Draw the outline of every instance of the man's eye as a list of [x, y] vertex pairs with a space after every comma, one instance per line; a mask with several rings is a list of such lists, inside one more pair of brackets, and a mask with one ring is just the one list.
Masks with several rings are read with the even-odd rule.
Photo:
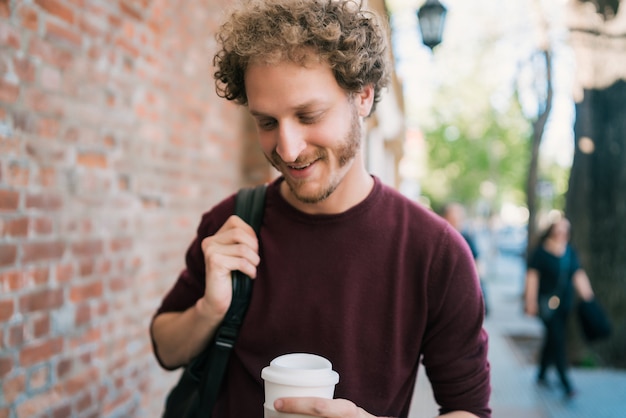
[[306, 124], [311, 124], [315, 123], [320, 119], [319, 115], [307, 115], [305, 116], [300, 116], [300, 119], [301, 123]]
[[269, 130], [273, 129], [276, 125], [276, 121], [271, 119], [267, 120], [258, 120], [257, 123], [258, 127], [263, 130]]

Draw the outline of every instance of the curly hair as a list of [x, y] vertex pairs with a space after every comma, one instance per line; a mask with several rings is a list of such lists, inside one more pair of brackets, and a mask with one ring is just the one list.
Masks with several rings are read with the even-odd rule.
[[354, 0], [248, 0], [243, 6], [233, 11], [217, 33], [217, 40], [221, 48], [214, 57], [216, 89], [219, 96], [243, 105], [248, 102], [244, 81], [245, 71], [250, 62], [272, 64], [286, 60], [303, 65], [309, 60], [316, 58], [329, 64], [339, 85], [350, 94], [358, 92], [368, 85], [374, 85], [374, 102], [372, 113], [380, 97], [381, 89], [387, 85], [389, 78], [389, 55], [386, 28], [374, 13], [363, 9], [362, 4]]

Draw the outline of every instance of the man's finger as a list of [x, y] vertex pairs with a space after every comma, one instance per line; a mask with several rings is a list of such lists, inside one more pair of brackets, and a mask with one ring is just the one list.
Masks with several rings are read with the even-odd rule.
[[364, 418], [370, 415], [361, 415], [363, 411], [352, 402], [342, 399], [328, 399], [313, 397], [294, 397], [290, 398], [283, 398], [277, 399], [274, 403], [274, 407], [277, 411], [287, 413], [297, 413], [316, 417], [333, 418]]

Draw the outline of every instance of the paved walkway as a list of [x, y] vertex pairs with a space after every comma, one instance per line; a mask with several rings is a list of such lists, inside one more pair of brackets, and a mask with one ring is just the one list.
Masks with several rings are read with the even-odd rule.
[[[528, 354], [511, 340], [513, 336], [534, 341], [541, 337], [542, 327], [536, 319], [523, 316], [520, 297], [521, 285], [519, 278], [508, 274], [498, 274], [488, 282], [488, 295], [491, 311], [485, 322], [485, 326], [490, 336], [489, 356], [492, 370], [492, 392], [491, 403], [494, 418], [619, 418], [626, 417], [626, 371], [571, 368], [572, 382], [578, 393], [573, 400], [565, 401], [554, 373], [550, 376], [555, 384], [553, 389], [540, 388], [535, 385], [536, 365], [528, 361]], [[437, 407], [432, 398], [432, 392], [425, 376], [422, 372], [419, 376], [411, 411], [410, 418], [431, 418], [437, 415]]]

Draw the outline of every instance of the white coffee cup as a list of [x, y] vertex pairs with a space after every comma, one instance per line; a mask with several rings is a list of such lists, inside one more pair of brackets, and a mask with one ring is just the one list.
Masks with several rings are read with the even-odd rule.
[[264, 406], [265, 418], [297, 418], [306, 416], [298, 414], [286, 414], [275, 411], [273, 404], [276, 399], [287, 397], [317, 397], [333, 399], [335, 386], [339, 380], [338, 372], [333, 371], [331, 362], [325, 358], [317, 355], [305, 353], [292, 353], [277, 357], [271, 361], [269, 365], [262, 370], [261, 376], [265, 383], [265, 401]]

